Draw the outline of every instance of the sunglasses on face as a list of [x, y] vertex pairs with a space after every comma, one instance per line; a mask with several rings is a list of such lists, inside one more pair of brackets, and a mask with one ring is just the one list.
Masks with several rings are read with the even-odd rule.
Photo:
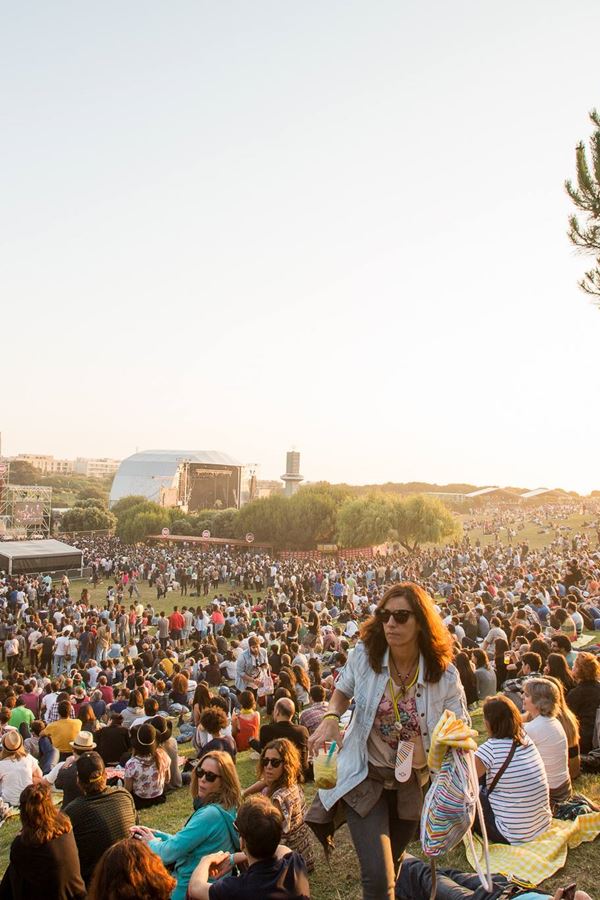
[[397, 624], [405, 624], [414, 613], [412, 610], [400, 609], [392, 611], [388, 609], [381, 609], [377, 611], [377, 617], [386, 625], [392, 617]]
[[264, 757], [262, 761], [264, 767], [270, 766], [274, 768], [279, 768], [282, 763], [282, 759]]
[[205, 779], [209, 783], [214, 783], [217, 779], [221, 777], [220, 775], [203, 769], [200, 767], [196, 769], [197, 779], [200, 780]]

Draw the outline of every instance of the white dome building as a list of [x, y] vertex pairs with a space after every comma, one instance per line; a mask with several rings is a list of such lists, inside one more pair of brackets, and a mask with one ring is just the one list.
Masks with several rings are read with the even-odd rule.
[[115, 475], [110, 492], [109, 505], [113, 506], [122, 498], [131, 495], [141, 495], [152, 501], [168, 507], [180, 506], [183, 511], [217, 508], [237, 508], [248, 499], [244, 466], [227, 454], [216, 451], [154, 450], [138, 452], [122, 461]]

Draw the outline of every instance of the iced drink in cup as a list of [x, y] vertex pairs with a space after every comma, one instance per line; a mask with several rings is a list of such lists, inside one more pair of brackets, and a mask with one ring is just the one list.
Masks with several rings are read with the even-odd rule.
[[321, 749], [313, 759], [313, 768], [315, 783], [316, 787], [322, 789], [331, 789], [335, 787], [337, 783], [337, 761], [338, 751], [335, 743], [331, 744], [327, 743], [326, 749]]

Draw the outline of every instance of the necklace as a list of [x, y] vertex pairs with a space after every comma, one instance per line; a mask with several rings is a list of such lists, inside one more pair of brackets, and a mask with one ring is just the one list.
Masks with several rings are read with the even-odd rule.
[[418, 659], [412, 678], [410, 677], [412, 665], [406, 675], [402, 675], [399, 671], [391, 655], [390, 656], [390, 662], [392, 665], [400, 684], [400, 689], [397, 695], [395, 693], [391, 673], [390, 674], [390, 690], [392, 694], [392, 698], [396, 701], [398, 697], [404, 697], [409, 689], [414, 686], [417, 680], [419, 668]]

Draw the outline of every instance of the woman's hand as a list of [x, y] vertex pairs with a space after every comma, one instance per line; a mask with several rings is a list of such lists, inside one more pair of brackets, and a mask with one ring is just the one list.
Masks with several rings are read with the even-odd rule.
[[326, 743], [335, 741], [339, 750], [343, 743], [343, 737], [338, 718], [324, 718], [318, 727], [309, 738], [308, 743], [308, 752], [310, 757], [313, 757], [321, 746]]
[[148, 842], [153, 839], [155, 836], [152, 830], [145, 826], [139, 825], [135, 825], [130, 827], [130, 832], [132, 837]]

